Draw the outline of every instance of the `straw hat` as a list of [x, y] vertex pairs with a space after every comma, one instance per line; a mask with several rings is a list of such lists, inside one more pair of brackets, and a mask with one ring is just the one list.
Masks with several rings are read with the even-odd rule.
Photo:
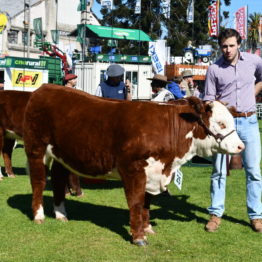
[[193, 74], [191, 70], [185, 70], [182, 72], [182, 76], [183, 78], [188, 77], [192, 77], [193, 75]]
[[167, 76], [162, 75], [158, 74], [156, 74], [152, 77], [154, 78], [146, 78], [149, 80], [161, 81], [162, 82], [169, 83], [169, 81], [167, 81]]

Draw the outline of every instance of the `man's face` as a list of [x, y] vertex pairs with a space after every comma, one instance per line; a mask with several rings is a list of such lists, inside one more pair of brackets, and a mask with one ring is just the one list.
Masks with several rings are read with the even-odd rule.
[[222, 52], [225, 59], [226, 60], [231, 63], [236, 61], [238, 58], [238, 49], [240, 48], [240, 44], [237, 43], [237, 41], [236, 37], [229, 37], [231, 38], [224, 39], [222, 40], [221, 45], [220, 47]]
[[108, 78], [110, 79], [110, 82], [112, 86], [116, 86], [119, 85], [120, 82], [123, 81], [123, 75], [119, 76], [113, 77]]
[[77, 78], [76, 78], [69, 80], [69, 84], [70, 83], [72, 87], [75, 87], [77, 83]]

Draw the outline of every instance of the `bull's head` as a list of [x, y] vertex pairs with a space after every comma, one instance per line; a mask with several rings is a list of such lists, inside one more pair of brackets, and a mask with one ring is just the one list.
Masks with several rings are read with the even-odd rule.
[[232, 115], [229, 111], [225, 105], [218, 101], [208, 102], [203, 102], [198, 99], [191, 97], [193, 98], [188, 98], [188, 102], [193, 110], [190, 119], [195, 119], [192, 121], [197, 121], [204, 132], [200, 133], [198, 129], [193, 132], [193, 136], [194, 144], [196, 147], [196, 153], [201, 156], [207, 156], [212, 155], [215, 153], [230, 153], [228, 154], [240, 153], [244, 149], [244, 145], [237, 134], [235, 129], [234, 120]]

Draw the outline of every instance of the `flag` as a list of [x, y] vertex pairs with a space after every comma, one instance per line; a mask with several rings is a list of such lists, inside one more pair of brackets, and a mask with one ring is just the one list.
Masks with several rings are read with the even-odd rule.
[[53, 43], [58, 44], [59, 42], [59, 30], [51, 30], [51, 35]]
[[42, 40], [43, 36], [42, 25], [42, 19], [41, 17], [39, 18], [35, 18], [33, 21], [33, 25], [35, 32], [36, 36], [36, 40]]
[[213, 37], [217, 37], [219, 33], [219, 0], [218, 0], [214, 2], [208, 7], [208, 20], [209, 36]]
[[259, 31], [258, 29], [259, 33], [259, 42], [262, 43], [262, 16], [260, 17], [259, 26]]
[[166, 18], [170, 18], [170, 0], [162, 0], [162, 12]]
[[149, 49], [148, 53], [150, 57], [151, 56], [152, 65], [155, 73], [158, 74], [164, 75], [165, 73], [166, 55], [166, 40], [157, 40], [153, 42], [149, 42]]
[[135, 13], [136, 14], [141, 14], [141, 0], [136, 0]]
[[193, 23], [194, 21], [194, 0], [189, 0], [188, 6], [187, 9], [187, 22], [189, 23]]
[[235, 28], [239, 33], [242, 39], [247, 39], [247, 21], [248, 17], [247, 12], [247, 6], [243, 6], [236, 11], [235, 16]]
[[113, 0], [101, 0], [101, 7], [106, 8], [110, 10], [114, 9], [113, 8]]

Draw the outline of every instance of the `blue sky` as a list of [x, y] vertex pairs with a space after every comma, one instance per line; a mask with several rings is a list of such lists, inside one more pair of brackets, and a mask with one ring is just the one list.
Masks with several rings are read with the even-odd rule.
[[[234, 13], [241, 7], [247, 5], [248, 7], [248, 14], [251, 14], [255, 12], [257, 13], [261, 13], [262, 15], [262, 0], [231, 0], [231, 4], [228, 8], [224, 5], [222, 5], [221, 9], [221, 13], [223, 11], [229, 11], [230, 13], [230, 18], [227, 20], [223, 21], [223, 24], [224, 26], [226, 22], [226, 27], [234, 27]], [[223, 3], [223, 1], [221, 2]]]
[[[262, 0], [231, 0], [231, 4], [230, 7], [224, 7], [226, 6], [222, 5], [221, 11], [229, 11], [230, 13], [230, 17], [229, 19], [224, 21], [223, 24], [224, 26], [224, 23], [228, 23], [225, 25], [228, 27], [232, 27], [234, 26], [233, 21], [234, 23], [234, 14], [239, 8], [243, 6], [248, 5], [248, 13], [250, 14], [255, 12], [260, 13], [262, 14]], [[94, 1], [94, 4], [92, 9], [98, 17], [101, 17], [101, 15], [99, 11], [101, 7], [100, 4], [96, 3], [96, 1]], [[222, 4], [223, 2], [223, 0], [222, 0]]]

